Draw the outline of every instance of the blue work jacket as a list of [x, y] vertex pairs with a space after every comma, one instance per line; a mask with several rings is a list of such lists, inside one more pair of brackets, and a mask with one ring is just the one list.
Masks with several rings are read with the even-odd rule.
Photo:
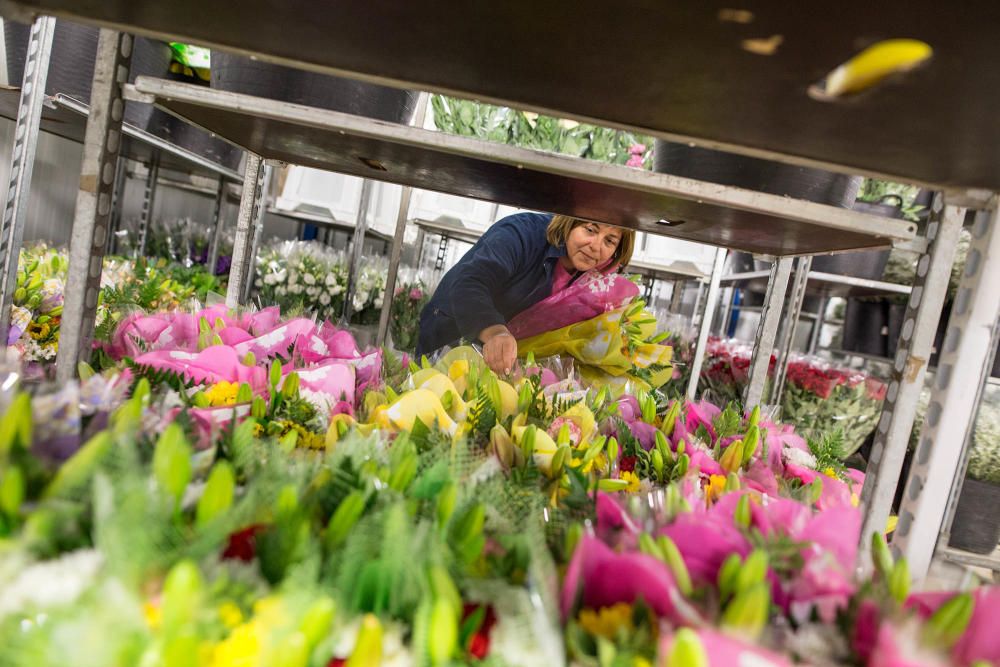
[[491, 226], [458, 263], [447, 272], [421, 313], [418, 354], [429, 354], [446, 345], [453, 345], [462, 340], [476, 342], [481, 331], [489, 326], [506, 323], [517, 314], [550, 295], [556, 261], [567, 254], [565, 246], [555, 247], [546, 240], [546, 232], [552, 214], [519, 213], [505, 217]]

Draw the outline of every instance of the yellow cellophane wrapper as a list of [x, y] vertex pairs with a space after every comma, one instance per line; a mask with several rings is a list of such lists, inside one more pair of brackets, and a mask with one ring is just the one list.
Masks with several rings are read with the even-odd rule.
[[[623, 320], [623, 316], [630, 308], [624, 307], [603, 314], [596, 317], [519, 341], [518, 354], [523, 357], [532, 352], [536, 358], [563, 355], [570, 355], [579, 362], [581, 377], [591, 385], [616, 387], [630, 380], [635, 386], [647, 389], [664, 385], [672, 377], [672, 349], [666, 345], [639, 342], [630, 352], [628, 339], [649, 340], [655, 333], [655, 323], [634, 324]], [[633, 373], [637, 369], [646, 369], [653, 366], [661, 366], [652, 374], [651, 383], [639, 378]], [[646, 311], [642, 311], [637, 319], [654, 320], [653, 316]], [[626, 330], [632, 328], [631, 334]]]

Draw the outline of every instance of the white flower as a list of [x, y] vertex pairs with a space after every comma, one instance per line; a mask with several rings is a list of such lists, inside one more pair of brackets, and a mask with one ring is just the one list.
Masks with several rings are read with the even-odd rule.
[[320, 290], [318, 287], [309, 287], [306, 289], [306, 293], [309, 297], [314, 298], [319, 294]]
[[381, 309], [383, 305], [383, 300], [382, 296], [380, 296], [374, 300], [374, 308], [379, 309]]
[[329, 290], [330, 297], [334, 297], [342, 293], [345, 289], [339, 284]]
[[302, 286], [296, 283], [292, 283], [289, 288], [289, 292], [292, 294], [300, 294], [303, 290]]
[[275, 274], [276, 278], [276, 283], [281, 283], [285, 282], [288, 276], [288, 272], [283, 268]]
[[325, 283], [328, 287], [332, 287], [337, 283], [336, 276], [334, 273], [331, 272], [326, 275]]
[[269, 272], [264, 278], [264, 284], [269, 285], [273, 285], [277, 282], [275, 274]]
[[815, 458], [811, 453], [792, 447], [785, 447], [782, 451], [782, 457], [787, 462], [812, 469], [816, 469], [817, 462]]
[[317, 281], [314, 275], [310, 273], [306, 273], [303, 277], [303, 281], [308, 285], [315, 285]]
[[321, 305], [326, 306], [331, 303], [331, 298], [329, 294], [325, 293], [321, 293], [319, 297], [319, 301]]
[[97, 550], [81, 550], [66, 554], [56, 559], [31, 565], [21, 570], [15, 579], [3, 585], [4, 594], [0, 599], [0, 618], [33, 607], [45, 608], [70, 604], [91, 584], [104, 559]]
[[278, 286], [275, 291], [276, 295], [277, 296], [281, 297], [286, 295], [287, 291], [287, 289], [283, 286]]
[[352, 301], [354, 310], [358, 311], [362, 310], [365, 305], [367, 301], [367, 297], [360, 297], [359, 295], [355, 295]]

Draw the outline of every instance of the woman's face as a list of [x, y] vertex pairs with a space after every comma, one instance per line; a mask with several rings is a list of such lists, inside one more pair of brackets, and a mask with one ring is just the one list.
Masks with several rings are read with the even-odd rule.
[[587, 222], [572, 229], [566, 240], [567, 257], [573, 268], [579, 271], [585, 271], [597, 268], [603, 268], [611, 258], [621, 241], [621, 233], [620, 229], [611, 225]]

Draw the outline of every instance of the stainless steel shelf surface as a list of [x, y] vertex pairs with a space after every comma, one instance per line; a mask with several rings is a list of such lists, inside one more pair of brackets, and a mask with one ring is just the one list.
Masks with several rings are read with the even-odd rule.
[[162, 80], [140, 77], [130, 91], [129, 98], [155, 102], [159, 107], [270, 160], [276, 160], [535, 210], [550, 211], [678, 238], [776, 256], [809, 254], [888, 246], [895, 240], [905, 242], [916, 237], [915, 223], [857, 213], [845, 209], [581, 159], [466, 138], [334, 112]]
[[[240, 181], [242, 177], [238, 173], [207, 158], [126, 123], [123, 127], [124, 140], [122, 144], [121, 155], [128, 159], [150, 164], [154, 153], [160, 151], [160, 168], [167, 170], [217, 177], [221, 175], [229, 180]], [[85, 103], [68, 96], [58, 94], [47, 98], [42, 114], [40, 130], [79, 143], [83, 143], [89, 106]], [[20, 93], [20, 88], [5, 86], [0, 88], [0, 117], [15, 119]]]
[[[560, 3], [472, 3], [456, 13], [450, 5], [425, 0], [379, 3], [350, 0], [319, 5], [307, 0], [246, 0], [238, 8], [220, 0], [162, 3], [123, 0], [3, 0], [0, 11], [23, 20], [44, 13], [153, 36], [254, 53], [266, 59], [406, 87], [457, 94], [580, 120], [591, 120], [750, 154], [949, 187], [1000, 188], [1000, 128], [992, 112], [1000, 101], [1000, 69], [995, 67], [994, 28], [1000, 21], [1000, 4], [986, 0], [966, 1], [959, 13], [943, 2], [877, 3], [847, 0], [818, 19], [776, 0], [761, 0], [738, 12], [721, 2], [652, 3], [636, 1], [581, 0], [569, 14]], [[933, 46], [934, 56], [922, 66], [852, 98], [821, 102], [809, 94], [810, 87], [860, 50], [880, 40], [898, 37], [918, 38]]]
[[[805, 295], [828, 297], [869, 297], [907, 295], [911, 290], [910, 286], [813, 271], [809, 271]], [[721, 284], [728, 285], [732, 284], [745, 289], [763, 292], [767, 285], [769, 271], [752, 271], [724, 276]], [[735, 306], [746, 310], [743, 306]]]

